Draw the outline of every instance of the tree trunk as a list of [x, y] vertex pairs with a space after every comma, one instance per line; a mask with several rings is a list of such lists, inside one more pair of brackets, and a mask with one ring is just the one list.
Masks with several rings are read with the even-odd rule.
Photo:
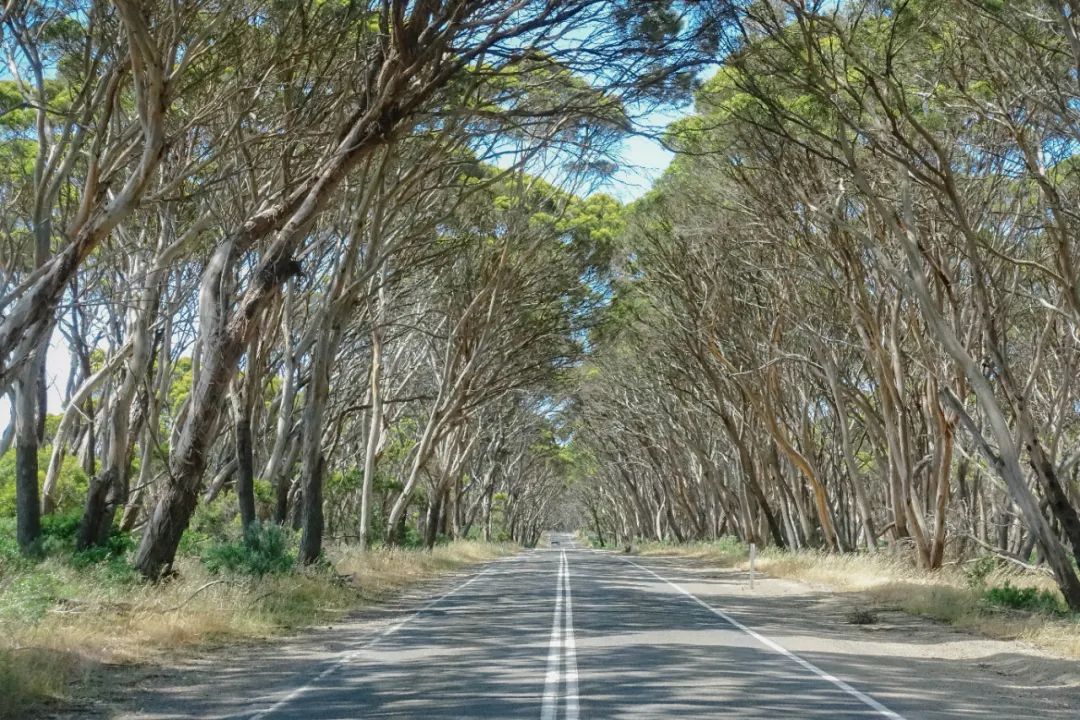
[[432, 549], [437, 539], [442, 512], [444, 497], [444, 493], [441, 488], [435, 488], [432, 499], [429, 503], [426, 513], [424, 532], [424, 545], [426, 549]]
[[[170, 480], [147, 525], [135, 559], [135, 567], [147, 578], [155, 579], [170, 568], [181, 536], [195, 507], [212, 429], [220, 414], [221, 399], [235, 373], [243, 349], [260, 329], [259, 322], [279, 295], [282, 285], [301, 269], [292, 255], [298, 242], [353, 168], [393, 138], [388, 129], [401, 126], [401, 105], [386, 99], [373, 111], [359, 115], [342, 130], [336, 152], [283, 202], [250, 218], [222, 245], [219, 265], [207, 267], [200, 290], [200, 319], [207, 318], [207, 326], [199, 329], [205, 341], [201, 370], [191, 392], [191, 406], [172, 456]], [[233, 287], [223, 288], [222, 280], [233, 270], [241, 253], [266, 237], [274, 237], [249, 276], [251, 280], [240, 298], [233, 298]], [[438, 85], [432, 84], [426, 91], [432, 94]], [[6, 327], [0, 327], [0, 335], [6, 334]]]
[[836, 422], [840, 435], [842, 452], [846, 468], [851, 479], [852, 489], [856, 499], [856, 508], [859, 515], [867, 550], [871, 552], [876, 551], [876, 533], [869, 501], [862, 483], [848, 429], [848, 416], [846, 403], [841, 390], [836, 370], [836, 361], [819, 347], [819, 352], [825, 372], [825, 376], [833, 398], [833, 405], [837, 414]]
[[90, 480], [82, 518], [79, 527], [76, 546], [80, 550], [103, 545], [108, 538], [114, 517], [114, 512], [109, 512], [109, 492], [116, 486], [118, 469], [111, 467], [96, 475]]
[[234, 422], [234, 430], [236, 469], [235, 485], [242, 527], [245, 532], [256, 522], [256, 514], [254, 490], [254, 465], [250, 419], [247, 410], [247, 405], [234, 398], [236, 416]]
[[596, 509], [595, 505], [590, 505], [589, 509], [594, 523], [594, 527], [597, 534], [598, 541], [601, 548], [606, 547], [605, 539], [603, 534], [602, 525]]
[[305, 469], [304, 478], [304, 487], [302, 503], [302, 532], [298, 557], [298, 562], [305, 566], [315, 563], [321, 556], [324, 525], [323, 510], [323, 475], [325, 471], [325, 459], [321, 452], [310, 471]]
[[483, 502], [483, 537], [485, 542], [492, 542], [492, 503], [495, 485], [493, 481], [487, 486]]
[[765, 517], [771, 535], [778, 548], [784, 548], [786, 544], [772, 509], [762, 488], [757, 475], [755, 462], [743, 437], [739, 434], [732, 415], [721, 405], [719, 413], [721, 421], [730, 439], [735, 446], [739, 455], [741, 469], [752, 493]]
[[182, 535], [196, 506], [207, 458], [206, 453], [214, 437], [223, 399], [245, 344], [218, 338], [209, 342], [198, 377], [194, 379], [186, 417], [170, 459], [170, 474], [161, 495], [146, 525], [142, 539], [134, 559], [134, 565], [145, 578], [157, 579], [169, 573]]
[[311, 370], [311, 380], [306, 392], [306, 400], [303, 418], [302, 478], [303, 498], [301, 547], [298, 561], [305, 565], [314, 563], [321, 554], [324, 528], [323, 503], [323, 481], [325, 458], [322, 449], [322, 438], [326, 406], [329, 395], [330, 375], [337, 344], [338, 329], [332, 321], [330, 327], [325, 328], [317, 340]]
[[41, 532], [38, 474], [38, 443], [35, 411], [37, 404], [37, 385], [39, 378], [38, 365], [41, 361], [40, 357], [37, 362], [30, 363], [22, 371], [15, 387], [16, 459], [16, 488], [17, 542], [23, 552], [35, 551]]
[[275, 496], [274, 522], [283, 526], [288, 522], [288, 510], [290, 494], [292, 487], [292, 471], [302, 443], [298, 437], [294, 436], [290, 443], [288, 452], [285, 461], [278, 471], [277, 478], [274, 486]]
[[442, 427], [442, 419], [440, 411], [437, 406], [432, 411], [420, 440], [416, 448], [409, 476], [398, 498], [392, 508], [387, 523], [388, 535], [400, 520], [410, 500], [414, 488], [422, 470], [430, 458], [437, 430]]
[[283, 350], [282, 387], [278, 405], [273, 448], [263, 470], [263, 476], [275, 490], [275, 505], [273, 513], [273, 522], [283, 526], [287, 518], [288, 494], [291, 480], [289, 471], [293, 462], [285, 458], [295, 450], [295, 444], [290, 442], [293, 436], [293, 419], [296, 388], [296, 377], [295, 359], [292, 335], [294, 283], [290, 281], [284, 291], [281, 327], [283, 340]]
[[[1019, 448], [990, 383], [942, 315], [926, 281], [924, 258], [916, 237], [909, 194], [905, 191], [905, 217], [889, 212], [876, 203], [878, 215], [901, 242], [907, 261], [907, 272], [900, 278], [913, 290], [928, 326], [966, 379], [978, 400], [997, 445], [996, 451], [989, 446], [978, 427], [970, 420], [961, 402], [950, 393], [944, 395], [946, 400], [964, 423], [989, 463], [1001, 477], [1039, 543], [1041, 551], [1054, 573], [1060, 589], [1071, 610], [1080, 611], [1080, 579], [1057, 537], [1043, 515], [1020, 467]], [[860, 187], [866, 191], [870, 188], [865, 176], [856, 171], [855, 177]]]
[[359, 527], [359, 542], [361, 550], [366, 549], [370, 543], [371, 497], [376, 469], [377, 451], [382, 431], [383, 413], [383, 399], [380, 386], [382, 363], [382, 351], [381, 330], [377, 327], [373, 327], [370, 334], [371, 340], [371, 364], [369, 376], [371, 408], [365, 451], [361, 496], [361, 503]]

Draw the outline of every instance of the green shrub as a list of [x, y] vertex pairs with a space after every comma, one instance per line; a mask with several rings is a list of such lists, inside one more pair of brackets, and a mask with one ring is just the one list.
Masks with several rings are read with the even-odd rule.
[[987, 577], [997, 568], [998, 562], [995, 557], [987, 556], [979, 558], [969, 565], [965, 572], [966, 579], [969, 586], [975, 590], [985, 590]]
[[21, 552], [16, 540], [15, 518], [0, 518], [0, 594], [3, 590], [4, 582], [7, 578], [15, 576], [33, 566], [37, 559], [26, 555]]
[[82, 511], [70, 511], [62, 513], [57, 512], [43, 516], [41, 522], [43, 535], [66, 541], [74, 541], [77, 535], [82, 516]]
[[[741, 555], [748, 554], [749, 550], [748, 544], [743, 542], [734, 536], [727, 535], [711, 541], [707, 544], [710, 548], [720, 552]], [[761, 550], [760, 544], [757, 550]]]
[[64, 555], [74, 553], [77, 534], [81, 519], [81, 513], [76, 511], [62, 513], [53, 513], [42, 517], [42, 546], [43, 554], [47, 556]]
[[185, 556], [199, 556], [207, 547], [219, 541], [209, 535], [189, 527], [182, 535], [178, 547], [178, 555]]
[[261, 478], [255, 478], [253, 482], [253, 488], [258, 514], [261, 517], [268, 517], [271, 515], [276, 503], [276, 496], [275, 489], [270, 482]]
[[419, 548], [423, 546], [423, 538], [418, 528], [410, 524], [406, 524], [403, 535], [400, 539], [400, 546], [406, 548]]
[[290, 538], [284, 529], [273, 523], [264, 524], [256, 523], [249, 528], [240, 541], [214, 543], [202, 552], [201, 558], [207, 569], [214, 573], [225, 572], [258, 576], [285, 573], [292, 567], [294, 559], [290, 552]]
[[215, 544], [228, 543], [239, 531], [239, 517], [235, 496], [220, 494], [212, 502], [198, 504], [187, 529], [181, 539], [179, 549], [182, 554], [201, 555], [206, 548]]
[[[507, 530], [503, 527], [493, 523], [491, 541], [495, 543], [501, 543], [510, 542], [511, 539]], [[479, 542], [484, 542], [483, 533], [484, 535], [484, 528], [481, 522], [476, 522], [469, 530], [468, 535], [463, 539]]]
[[[41, 519], [41, 533], [40, 548], [42, 552], [36, 555], [66, 555], [74, 551], [75, 539], [81, 515], [75, 511], [66, 513], [45, 515]], [[20, 553], [16, 540], [16, 518], [3, 516], [0, 520], [0, 571], [4, 571], [7, 567], [24, 567], [29, 564], [34, 560]]]
[[1056, 592], [1048, 590], [1029, 587], [1015, 587], [1007, 580], [1004, 585], [986, 589], [983, 596], [985, 601], [992, 605], [1014, 609], [1053, 614], [1060, 614], [1063, 610], [1062, 604]]
[[[63, 513], [80, 509], [85, 498], [88, 486], [88, 480], [74, 455], [67, 454], [60, 467], [55, 494], [57, 511]], [[12, 449], [0, 456], [0, 516], [12, 518], [15, 514], [15, 450]], [[38, 466], [39, 482], [43, 482], [52, 453], [52, 446], [44, 445], [38, 449]]]
[[111, 564], [116, 564], [120, 566], [126, 566], [125, 558], [135, 547], [135, 541], [132, 535], [114, 530], [104, 546], [94, 547], [73, 553], [71, 560], [71, 564], [76, 567], [82, 568], [108, 561]]
[[97, 569], [101, 571], [107, 580], [129, 581], [134, 577], [133, 570], [127, 562], [128, 555], [135, 548], [135, 537], [128, 533], [122, 533], [114, 529], [104, 546], [91, 548], [83, 551], [76, 551], [75, 546], [81, 515], [77, 512], [45, 515], [42, 519], [41, 555], [34, 557], [28, 557], [20, 553], [15, 538], [15, 518], [0, 518], [0, 578], [30, 572], [35, 564], [46, 558], [53, 558], [57, 561], [79, 570]]

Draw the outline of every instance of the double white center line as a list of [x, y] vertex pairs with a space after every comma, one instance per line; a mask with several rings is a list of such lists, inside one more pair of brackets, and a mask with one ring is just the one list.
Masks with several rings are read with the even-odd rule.
[[564, 720], [579, 720], [578, 681], [569, 568], [566, 554], [563, 550], [560, 556], [555, 607], [550, 640], [545, 686], [542, 704], [541, 720], [557, 720], [560, 683], [564, 680], [564, 691], [562, 697], [565, 701], [565, 711]]

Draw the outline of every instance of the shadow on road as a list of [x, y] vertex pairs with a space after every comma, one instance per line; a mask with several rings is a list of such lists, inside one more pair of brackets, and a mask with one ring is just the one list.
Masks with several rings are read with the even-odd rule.
[[[313, 718], [409, 718], [437, 720], [539, 718], [559, 556], [557, 549], [498, 564], [484, 576], [375, 643], [365, 647], [385, 624], [353, 623], [306, 635], [287, 645], [262, 646], [207, 658], [203, 665], [174, 677], [154, 679], [139, 697], [143, 706], [122, 717], [157, 718], [247, 717], [299, 687], [307, 687], [271, 716]], [[883, 716], [865, 703], [739, 631], [651, 575], [613, 555], [570, 550], [570, 558], [582, 717], [593, 720], [680, 718], [866, 718]], [[899, 613], [881, 628], [870, 630], [844, 624], [835, 598], [806, 589], [783, 598], [748, 595], [740, 574], [707, 572], [684, 561], [636, 559], [907, 718], [1077, 718], [1076, 669], [1071, 663], [1060, 663], [1060, 676], [1023, 674], [1030, 657], [1002, 652], [962, 661], [933, 655], [944, 630]]]

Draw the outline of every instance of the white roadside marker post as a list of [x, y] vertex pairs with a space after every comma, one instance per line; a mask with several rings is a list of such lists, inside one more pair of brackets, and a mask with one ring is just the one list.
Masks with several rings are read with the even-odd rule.
[[752, 591], [754, 588], [754, 577], [755, 567], [756, 547], [756, 543], [750, 543], [749, 548], [749, 586]]

